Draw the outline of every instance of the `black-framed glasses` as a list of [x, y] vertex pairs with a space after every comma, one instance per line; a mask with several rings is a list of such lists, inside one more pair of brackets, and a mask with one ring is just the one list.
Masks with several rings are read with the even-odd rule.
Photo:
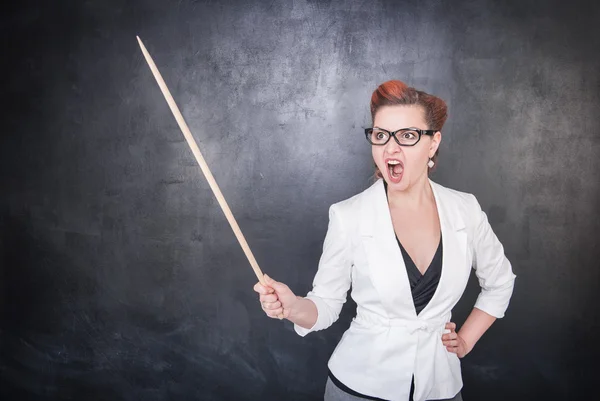
[[417, 144], [421, 138], [422, 135], [432, 135], [438, 130], [425, 130], [413, 127], [400, 129], [392, 132], [376, 127], [371, 128], [366, 128], [365, 133], [367, 141], [373, 145], [380, 146], [386, 145], [392, 136], [399, 146], [413, 146]]

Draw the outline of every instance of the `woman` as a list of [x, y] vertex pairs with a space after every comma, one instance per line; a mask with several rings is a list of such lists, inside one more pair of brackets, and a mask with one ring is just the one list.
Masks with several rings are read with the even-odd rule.
[[[436, 162], [442, 127], [447, 117], [447, 107], [441, 99], [409, 87], [399, 81], [387, 81], [374, 91], [371, 100], [373, 127], [364, 131], [371, 145], [378, 181], [362, 192], [329, 208], [329, 225], [313, 287], [306, 297], [297, 297], [286, 285], [265, 276], [267, 287], [257, 283], [254, 288], [259, 294], [262, 307], [269, 317], [286, 318], [294, 323], [295, 331], [302, 336], [328, 327], [337, 320], [349, 287], [357, 306], [357, 314], [327, 363], [330, 373], [325, 392], [325, 400], [437, 400], [442, 399], [461, 400], [462, 379], [459, 360], [471, 351], [478, 340], [497, 318], [503, 317], [512, 294], [515, 276], [499, 242], [474, 195], [446, 188], [430, 180], [427, 175]], [[451, 311], [464, 292], [472, 266], [475, 270], [482, 289], [471, 313], [458, 332], [454, 323], [450, 322]]]

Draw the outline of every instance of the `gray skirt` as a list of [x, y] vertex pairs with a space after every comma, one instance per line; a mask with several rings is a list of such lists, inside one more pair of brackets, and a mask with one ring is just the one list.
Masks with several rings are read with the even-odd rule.
[[[329, 377], [326, 384], [324, 397], [324, 401], [363, 401], [366, 399], [359, 397], [355, 396], [347, 393], [335, 385], [335, 384]], [[461, 391], [457, 395], [450, 399], [442, 400], [437, 401], [462, 401]]]

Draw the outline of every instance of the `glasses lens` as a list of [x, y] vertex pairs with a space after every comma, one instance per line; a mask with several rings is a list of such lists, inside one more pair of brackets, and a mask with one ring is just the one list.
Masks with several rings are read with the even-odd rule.
[[389, 134], [387, 132], [376, 129], [373, 129], [368, 137], [370, 142], [377, 145], [386, 143], [387, 142], [389, 138]]
[[419, 139], [419, 134], [417, 131], [413, 130], [402, 130], [396, 134], [396, 137], [400, 143], [400, 144], [405, 145], [411, 146], [417, 143]]

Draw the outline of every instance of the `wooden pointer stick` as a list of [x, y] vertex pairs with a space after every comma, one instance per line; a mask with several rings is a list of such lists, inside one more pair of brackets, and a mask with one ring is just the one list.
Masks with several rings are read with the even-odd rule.
[[147, 50], [138, 35], [136, 36], [145, 58], [166, 100], [178, 124], [194, 155], [212, 190], [232, 229], [252, 267], [259, 281], [262, 285], [266, 285], [263, 274], [246, 241], [232, 213], [198, 147], [185, 121], [160, 73]]

